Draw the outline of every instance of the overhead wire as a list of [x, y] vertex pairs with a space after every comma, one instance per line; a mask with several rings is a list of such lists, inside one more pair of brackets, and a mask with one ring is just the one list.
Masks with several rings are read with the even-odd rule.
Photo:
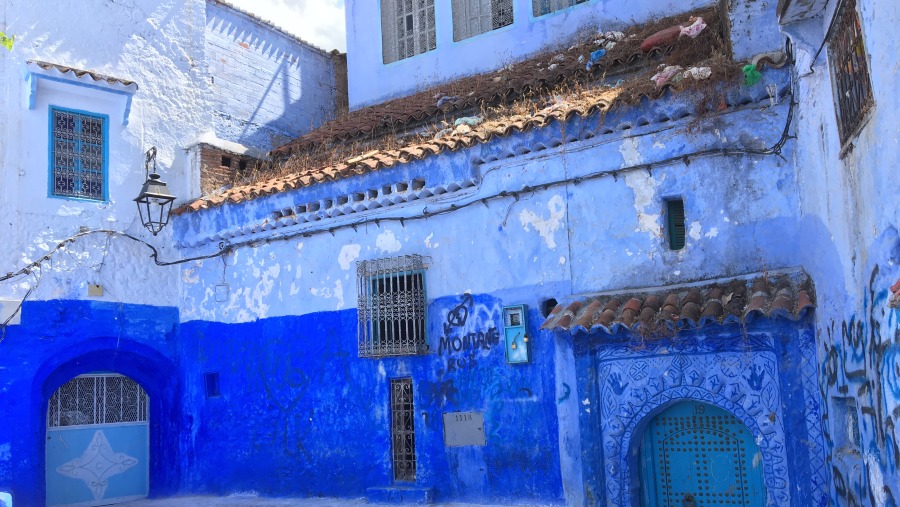
[[212, 253], [173, 260], [161, 260], [159, 250], [149, 242], [125, 232], [108, 229], [97, 229], [80, 232], [61, 241], [41, 257], [18, 270], [0, 276], [0, 282], [28, 274], [45, 262], [50, 261], [53, 255], [61, 250], [67, 245], [87, 236], [102, 234], [110, 237], [121, 237], [145, 246], [150, 250], [150, 257], [155, 265], [163, 267], [221, 257], [243, 247], [253, 247], [278, 241], [285, 241], [298, 237], [307, 238], [327, 233], [334, 235], [338, 231], [348, 229], [356, 230], [361, 225], [373, 223], [380, 227], [380, 222], [401, 222], [405, 227], [405, 222], [422, 220], [455, 212], [476, 205], [482, 204], [486, 206], [488, 202], [511, 197], [515, 199], [506, 210], [507, 219], [510, 208], [520, 199], [522, 194], [532, 194], [538, 190], [544, 190], [570, 184], [579, 184], [583, 182], [609, 176], [617, 180], [618, 174], [638, 170], [645, 170], [652, 174], [652, 168], [680, 163], [689, 164], [690, 160], [715, 156], [752, 155], [760, 156], [775, 155], [781, 157], [784, 147], [788, 141], [797, 137], [790, 134], [796, 102], [792, 91], [786, 120], [779, 139], [769, 148], [712, 148], [679, 155], [648, 163], [643, 163], [612, 170], [603, 170], [583, 175], [555, 180], [535, 185], [526, 186], [519, 190], [503, 190], [489, 196], [479, 198], [464, 204], [451, 204], [443, 209], [429, 210], [427, 206], [419, 214], [410, 216], [366, 218], [353, 222], [314, 231], [303, 231], [234, 243], [223, 241], [218, 244], [218, 250]]

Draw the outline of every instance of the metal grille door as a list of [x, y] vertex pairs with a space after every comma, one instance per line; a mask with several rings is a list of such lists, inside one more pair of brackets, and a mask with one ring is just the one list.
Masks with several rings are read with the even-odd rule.
[[148, 396], [141, 386], [128, 377], [112, 374], [93, 374], [76, 377], [59, 388], [50, 399], [47, 414], [46, 466], [47, 506], [71, 505], [88, 506], [112, 504], [146, 497], [149, 489], [149, 458]]
[[391, 404], [393, 461], [394, 477], [395, 481], [410, 482], [415, 482], [416, 476], [415, 434], [414, 423], [413, 386], [410, 378], [391, 380]]
[[752, 435], [743, 423], [724, 410], [702, 403], [680, 403], [660, 414], [649, 425], [644, 440], [643, 456], [644, 460], [642, 484], [644, 488], [645, 505], [653, 507], [713, 507], [726, 506], [761, 507], [765, 505], [761, 457]]

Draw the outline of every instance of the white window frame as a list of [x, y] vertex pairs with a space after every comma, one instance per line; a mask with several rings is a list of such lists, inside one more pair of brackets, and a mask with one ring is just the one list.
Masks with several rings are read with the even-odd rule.
[[[513, 0], [452, 0], [453, 24], [454, 41], [459, 41], [513, 24], [513, 14]], [[501, 12], [508, 11], [508, 19], [503, 19]]]
[[436, 48], [436, 27], [434, 0], [381, 0], [381, 17], [383, 62], [387, 64], [421, 54]]
[[586, 3], [590, 0], [532, 0], [533, 16], [537, 17], [549, 14], [580, 4]]

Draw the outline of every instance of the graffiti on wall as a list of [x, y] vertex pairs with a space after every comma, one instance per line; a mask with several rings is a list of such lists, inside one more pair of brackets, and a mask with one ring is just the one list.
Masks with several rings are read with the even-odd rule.
[[[731, 412], [757, 436], [761, 454], [768, 505], [789, 505], [792, 488], [787, 438], [784, 426], [785, 416], [780, 386], [777, 354], [771, 336], [751, 334], [732, 347], [724, 347], [715, 340], [698, 340], [694, 338], [680, 338], [677, 343], [652, 343], [640, 349], [625, 347], [605, 347], [595, 351], [597, 378], [591, 395], [580, 402], [582, 411], [599, 410], [599, 419], [604, 422], [601, 435], [605, 476], [604, 488], [607, 501], [616, 505], [631, 505], [633, 492], [622, 484], [629, 484], [637, 470], [631, 470], [631, 455], [640, 444], [641, 425], [658, 410], [677, 400], [694, 400], [712, 404]], [[801, 487], [812, 501], [807, 505], [823, 505], [827, 503], [826, 483], [823, 479]], [[810, 358], [809, 376], [814, 382], [803, 387], [810, 389], [805, 405], [817, 423], [820, 416], [817, 410], [814, 358]], [[811, 454], [809, 466], [813, 471], [820, 460], [824, 463], [824, 449]], [[807, 440], [812, 448], [820, 437], [810, 432]]]
[[442, 326], [442, 334], [440, 338], [438, 349], [438, 355], [446, 358], [446, 373], [478, 367], [477, 357], [480, 351], [489, 352], [500, 343], [500, 333], [496, 326], [492, 325], [480, 329], [468, 330], [467, 326], [470, 314], [474, 309], [474, 301], [472, 295], [467, 293], [461, 297], [461, 302], [450, 310]]
[[[832, 321], [826, 329], [822, 350], [819, 383], [823, 399], [827, 400], [823, 412], [823, 430], [828, 447], [833, 489], [832, 503], [839, 505], [867, 505], [896, 506], [896, 479], [891, 485], [890, 477], [896, 478], [900, 465], [900, 436], [895, 425], [900, 417], [900, 328], [895, 311], [890, 308], [888, 291], [878, 291], [880, 268], [877, 264], [870, 275], [863, 302], [862, 318], [855, 315], [839, 323]], [[848, 424], [847, 413], [835, 410], [835, 403], [847, 398], [854, 399], [858, 410], [859, 442], [847, 442], [846, 431], [837, 429]], [[849, 448], [856, 452], [843, 452]]]

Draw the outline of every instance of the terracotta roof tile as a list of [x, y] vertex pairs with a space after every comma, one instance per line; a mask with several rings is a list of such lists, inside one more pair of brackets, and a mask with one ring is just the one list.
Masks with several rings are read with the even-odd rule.
[[[669, 328], [695, 328], [711, 323], [743, 322], [754, 316], [799, 320], [816, 304], [812, 282], [804, 272], [786, 274], [762, 275], [749, 279], [736, 279], [688, 288], [674, 288], [642, 293], [610, 295], [574, 300], [565, 306], [560, 303], [541, 326], [546, 330], [595, 333], [601, 331], [614, 334], [623, 329], [630, 330]], [[748, 300], [744, 295], [749, 292], [753, 296]], [[619, 304], [624, 298], [628, 298], [624, 305]]]
[[[412, 122], [428, 119], [433, 121], [450, 112], [460, 113], [479, 104], [490, 103], [509, 97], [527, 95], [527, 90], [540, 88], [547, 79], [547, 69], [535, 71], [535, 62], [547, 59], [547, 55], [542, 55], [499, 71], [467, 78], [415, 95], [354, 111], [273, 152], [276, 157], [286, 157], [292, 152], [373, 133], [389, 126], [392, 131]], [[530, 115], [518, 114], [463, 129], [456, 127], [451, 133], [397, 149], [372, 150], [331, 165], [324, 165], [304, 169], [290, 176], [288, 188], [297, 188], [356, 174], [362, 174], [401, 163], [488, 142], [496, 137], [524, 131], [556, 121], [564, 121], [577, 115], [581, 116], [607, 110], [619, 99], [620, 89], [602, 88], [580, 90], [572, 100], [563, 101]], [[550, 74], [552, 79], [567, 78], [575, 80], [593, 78], [618, 68], [658, 57], [673, 49], [676, 45], [668, 47], [657, 47], [646, 54], [635, 47], [635, 54], [617, 55], [610, 54], [589, 72], [577, 58], [586, 48], [578, 47], [563, 52], [566, 56]], [[225, 190], [222, 198], [206, 197], [172, 212], [176, 214], [217, 206], [225, 202], [239, 203], [249, 196], [262, 196], [281, 191], [276, 188], [250, 185]], [[712, 28], [719, 20], [715, 9], [696, 12], [705, 18]], [[443, 90], [446, 95], [462, 95], [458, 90], [468, 90], [468, 95], [444, 102], [439, 109], [436, 105], [443, 95], [438, 90]], [[707, 45], [714, 39], [713, 29], [706, 29], [696, 40], [707, 38]], [[669, 88], [662, 88], [645, 97], [652, 98], [662, 95]], [[678, 16], [681, 22], [685, 16]]]
[[44, 70], [55, 70], [63, 74], [71, 74], [79, 78], [86, 75], [95, 81], [103, 81], [112, 84], [119, 84], [125, 86], [135, 85], [135, 90], [138, 87], [134, 81], [110, 76], [95, 72], [43, 61], [35, 60], [28, 60], [26, 63], [35, 65]]
[[[556, 57], [563, 56], [562, 61], [552, 60], [548, 54], [540, 54], [496, 71], [464, 78], [411, 95], [349, 112], [294, 141], [276, 149], [275, 153], [285, 154], [327, 143], [345, 140], [385, 129], [397, 130], [423, 120], [460, 112], [478, 105], [521, 96], [550, 87], [569, 79], [590, 80], [603, 75], [611, 75], [644, 61], [657, 59], [677, 46], [678, 41], [666, 40], [666, 44], [652, 44], [648, 50], [642, 50], [638, 38], [621, 42], [588, 71], [580, 58], [597, 48], [593, 44], [594, 35], [588, 40], [557, 53]], [[710, 26], [697, 39], [711, 38], [718, 27], [719, 17], [716, 9], [706, 9], [692, 13], [704, 18]], [[687, 15], [678, 15], [657, 22], [670, 30], [680, 31], [680, 25], [687, 21]]]

